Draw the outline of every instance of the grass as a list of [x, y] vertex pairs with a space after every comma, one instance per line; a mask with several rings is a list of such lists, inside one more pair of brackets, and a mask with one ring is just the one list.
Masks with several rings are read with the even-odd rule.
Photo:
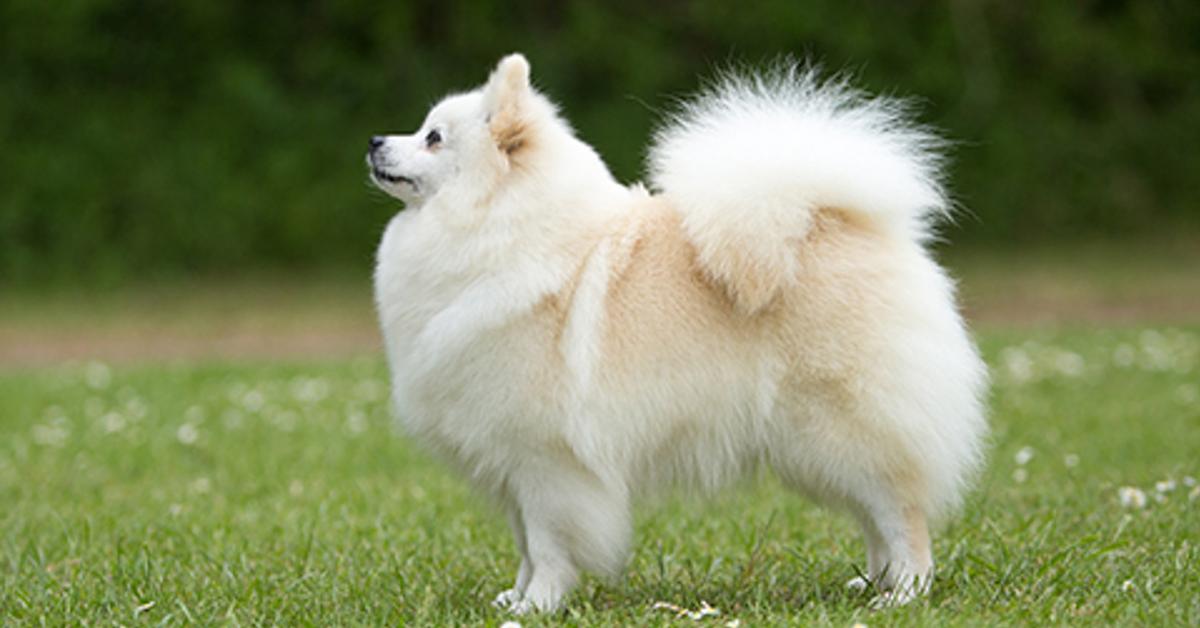
[[[6, 372], [0, 378], [0, 613], [15, 624], [498, 624], [508, 618], [486, 604], [515, 574], [516, 557], [502, 517], [411, 442], [394, 434], [386, 413], [385, 367], [371, 357], [316, 362], [204, 363], [116, 367], [90, 361]], [[989, 331], [980, 338], [994, 373], [991, 461], [961, 516], [937, 536], [938, 580], [930, 598], [904, 608], [871, 613], [864, 599], [841, 586], [863, 564], [863, 546], [849, 520], [787, 493], [768, 477], [754, 478], [708, 502], [684, 497], [640, 511], [636, 548], [624, 580], [586, 580], [561, 616], [521, 619], [523, 625], [699, 625], [830, 624], [1087, 624], [1200, 625], [1200, 490], [1190, 484], [1200, 468], [1200, 327]], [[651, 606], [659, 600], [696, 610], [706, 601], [722, 613], [697, 622]], [[1123, 486], [1142, 490], [1145, 506], [1122, 505]]]

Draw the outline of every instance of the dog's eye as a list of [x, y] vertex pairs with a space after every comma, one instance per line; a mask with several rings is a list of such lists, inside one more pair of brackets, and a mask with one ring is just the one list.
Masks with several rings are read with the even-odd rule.
[[435, 129], [430, 131], [426, 136], [425, 140], [427, 147], [432, 147], [442, 142], [442, 136], [438, 130]]

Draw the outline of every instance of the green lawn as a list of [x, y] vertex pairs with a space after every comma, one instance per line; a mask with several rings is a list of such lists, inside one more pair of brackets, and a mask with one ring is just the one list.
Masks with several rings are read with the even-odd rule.
[[[439, 464], [392, 430], [387, 415], [384, 364], [375, 357], [323, 362], [110, 366], [92, 362], [0, 374], [0, 616], [19, 624], [497, 624], [508, 619], [487, 604], [515, 573], [516, 557], [502, 517]], [[931, 597], [909, 607], [876, 612], [842, 586], [862, 564], [863, 547], [851, 522], [786, 493], [770, 478], [755, 479], [708, 502], [686, 498], [641, 511], [635, 552], [623, 581], [586, 580], [561, 617], [520, 619], [525, 627], [567, 621], [583, 625], [669, 624], [722, 626], [736, 618], [743, 626], [790, 623], [894, 625], [961, 624], [1200, 625], [1200, 491], [1192, 477], [1200, 477], [1200, 327], [989, 331], [981, 339], [994, 373], [991, 462], [962, 515], [937, 537], [938, 579]], [[705, 601], [721, 612], [698, 623], [651, 606], [660, 600], [696, 610]]]

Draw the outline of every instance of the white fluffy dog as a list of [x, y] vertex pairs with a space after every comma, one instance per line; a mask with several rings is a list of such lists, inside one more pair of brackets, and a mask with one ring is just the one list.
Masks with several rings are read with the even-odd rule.
[[373, 137], [368, 161], [375, 184], [407, 205], [388, 225], [378, 252], [375, 293], [391, 370], [395, 411], [414, 437], [460, 467], [475, 484], [504, 504], [522, 561], [514, 585], [494, 602], [515, 612], [558, 609], [583, 571], [616, 574], [630, 551], [632, 499], [666, 483], [712, 491], [762, 464], [774, 470], [787, 486], [850, 512], [862, 526], [867, 545], [867, 577], [850, 584], [877, 588], [879, 604], [900, 604], [928, 589], [933, 570], [928, 527], [955, 507], [981, 456], [986, 371], [957, 311], [951, 282], [922, 245], [949, 205], [940, 185], [935, 138], [908, 123], [895, 101], [866, 98], [842, 84], [824, 84], [797, 68], [727, 79], [689, 104], [660, 131], [650, 152], [650, 188], [619, 185], [594, 150], [577, 138], [551, 102], [531, 87], [526, 58], [515, 54], [502, 59], [483, 87], [439, 102], [415, 134]]

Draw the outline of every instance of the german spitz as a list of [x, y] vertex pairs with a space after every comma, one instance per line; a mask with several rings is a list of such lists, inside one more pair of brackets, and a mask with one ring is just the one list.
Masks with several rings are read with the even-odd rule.
[[929, 528], [953, 512], [982, 457], [987, 373], [954, 302], [954, 285], [924, 246], [951, 206], [941, 184], [938, 137], [911, 121], [903, 102], [864, 95], [840, 80], [822, 81], [802, 66], [781, 64], [761, 74], [729, 72], [665, 120], [648, 151], [648, 184], [622, 185], [530, 80], [530, 65], [522, 55], [505, 56], [482, 87], [441, 100], [414, 134], [374, 136], [367, 159], [373, 183], [406, 205], [389, 223], [378, 251], [375, 293], [390, 368], [395, 414], [415, 439], [450, 462], [505, 508], [522, 559], [514, 584], [493, 602], [515, 613], [558, 609], [584, 571], [613, 575], [622, 569], [631, 548], [631, 503], [671, 484], [710, 492], [761, 466], [771, 469], [788, 487], [852, 514], [866, 536], [867, 570], [849, 585], [876, 590], [875, 604], [903, 604], [929, 589], [933, 573]]

